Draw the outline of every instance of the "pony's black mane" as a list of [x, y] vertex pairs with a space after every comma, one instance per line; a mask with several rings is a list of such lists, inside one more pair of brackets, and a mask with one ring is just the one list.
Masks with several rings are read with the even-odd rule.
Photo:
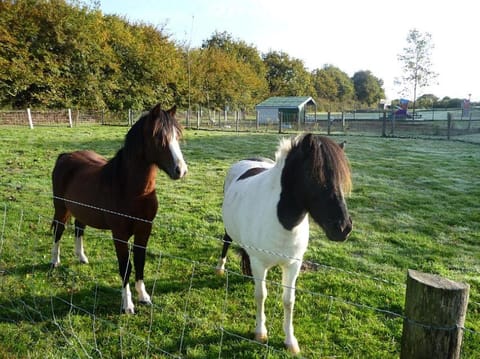
[[297, 151], [302, 151], [304, 156], [309, 156], [311, 159], [311, 170], [310, 174], [312, 178], [321, 183], [327, 185], [331, 185], [336, 190], [341, 190], [346, 193], [349, 193], [351, 189], [351, 181], [350, 166], [342, 148], [328, 137], [320, 136], [315, 136], [311, 134], [307, 134], [293, 141], [291, 150], [287, 158], [291, 155], [293, 156]]
[[[290, 230], [301, 222], [306, 213], [306, 209], [302, 204], [302, 199], [297, 197], [297, 186], [303, 186], [303, 182], [299, 181], [299, 176], [306, 176], [311, 179], [319, 186], [346, 193], [350, 192], [351, 184], [349, 165], [342, 148], [329, 138], [309, 134], [295, 138], [289, 143], [281, 143], [280, 156], [285, 156], [284, 161], [285, 161], [281, 177], [281, 183], [282, 189], [277, 208], [277, 213], [279, 220], [285, 228]], [[305, 166], [308, 161], [309, 166]]]
[[137, 120], [126, 134], [123, 147], [119, 149], [114, 157], [108, 161], [103, 170], [103, 175], [105, 180], [110, 181], [114, 178], [121, 180], [120, 174], [122, 173], [124, 161], [142, 161], [144, 158], [144, 153], [146, 136], [157, 137], [160, 141], [160, 145], [166, 146], [170, 140], [174, 129], [175, 129], [178, 137], [182, 136], [182, 128], [176, 119], [167, 112], [162, 110], [157, 106], [150, 111], [145, 113]]

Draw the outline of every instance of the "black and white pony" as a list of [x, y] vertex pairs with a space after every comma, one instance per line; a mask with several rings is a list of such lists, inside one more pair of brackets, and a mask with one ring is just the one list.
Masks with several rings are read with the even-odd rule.
[[348, 213], [345, 196], [351, 190], [351, 179], [350, 168], [342, 146], [328, 138], [307, 134], [291, 139], [281, 141], [276, 154], [276, 161], [261, 159], [251, 159], [238, 162], [230, 168], [225, 181], [223, 205], [222, 209], [225, 232], [223, 249], [217, 268], [217, 273], [221, 274], [225, 271], [226, 254], [232, 240], [240, 244], [242, 255], [242, 268], [245, 274], [253, 276], [255, 282], [256, 320], [255, 339], [264, 342], [267, 338], [267, 331], [265, 323], [264, 304], [267, 294], [265, 279], [269, 269], [277, 265], [281, 266], [283, 291], [285, 344], [292, 353], [298, 353], [300, 349], [294, 334], [292, 321], [295, 296], [295, 284], [309, 240], [309, 216], [322, 228], [329, 239], [335, 241], [345, 241], [352, 230], [352, 220]]

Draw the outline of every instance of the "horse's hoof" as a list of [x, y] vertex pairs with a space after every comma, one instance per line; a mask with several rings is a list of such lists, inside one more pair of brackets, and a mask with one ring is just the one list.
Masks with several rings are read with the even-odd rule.
[[226, 271], [222, 268], [216, 268], [215, 271], [216, 274], [220, 276], [223, 276], [225, 272]]
[[80, 263], [83, 264], [89, 264], [89, 263], [88, 259], [84, 258], [86, 259], [80, 259]]
[[123, 311], [123, 313], [127, 315], [131, 315], [135, 314], [134, 309], [135, 308], [124, 308]]
[[57, 263], [52, 262], [51, 264], [50, 262], [50, 268], [53, 269], [57, 268], [60, 264], [60, 262], [55, 262]]
[[255, 333], [255, 340], [258, 342], [262, 343], [266, 343], [268, 339], [268, 337], [267, 333]]
[[286, 347], [288, 351], [289, 352], [293, 355], [296, 355], [300, 353], [300, 349], [298, 344], [286, 344]]
[[150, 306], [152, 305], [152, 301], [150, 300], [140, 300], [139, 303], [143, 305]]

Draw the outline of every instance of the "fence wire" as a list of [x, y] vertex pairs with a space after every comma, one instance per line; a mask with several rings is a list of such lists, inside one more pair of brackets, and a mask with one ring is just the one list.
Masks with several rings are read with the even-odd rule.
[[[22, 209], [18, 215], [14, 215], [14, 223], [8, 223], [8, 207], [4, 205], [0, 241], [0, 289], [5, 290], [6, 277], [18, 274], [28, 279], [20, 285], [28, 287], [29, 295], [16, 298], [13, 292], [9, 300], [2, 296], [0, 322], [16, 324], [26, 321], [33, 324], [38, 322], [51, 323], [50, 331], [56, 332], [67, 347], [71, 348], [78, 357], [110, 357], [109, 353], [103, 351], [100, 326], [117, 328], [120, 357], [128, 356], [128, 346], [134, 343], [143, 343], [145, 357], [160, 355], [176, 358], [188, 357], [188, 346], [193, 343], [188, 334], [198, 327], [218, 333], [217, 357], [229, 357], [231, 348], [224, 348], [230, 338], [261, 349], [265, 357], [271, 354], [281, 357], [289, 356], [274, 343], [258, 343], [227, 322], [232, 314], [229, 310], [230, 302], [236, 300], [233, 277], [241, 280], [249, 278], [236, 270], [227, 269], [223, 282], [223, 293], [216, 304], [205, 302], [193, 293], [202, 290], [203, 272], [214, 273], [216, 263], [146, 248], [148, 257], [154, 267], [153, 284], [151, 292], [154, 303], [149, 310], [139, 315], [147, 314], [142, 325], [148, 329], [141, 335], [131, 329], [139, 324], [128, 316], [116, 317], [103, 312], [105, 308], [104, 301], [113, 302], [119, 298], [117, 290], [100, 290], [103, 280], [92, 272], [78, 271], [67, 264], [65, 271], [57, 274], [51, 271], [45, 272], [43, 263], [46, 259], [40, 252], [26, 253], [21, 241], [25, 227], [37, 225], [39, 229], [49, 227], [52, 220], [39, 216], [35, 220], [30, 213], [27, 219]], [[385, 309], [305, 288], [296, 287], [297, 295], [300, 301], [305, 297], [323, 299], [328, 303], [327, 318], [332, 314], [332, 306], [336, 303], [352, 310], [375, 312], [379, 321], [395, 320], [435, 331], [462, 331], [468, 335], [464, 340], [480, 341], [480, 333], [477, 329], [460, 326], [434, 326], [430, 324], [417, 322], [407, 317], [400, 311]], [[159, 283], [163, 266], [180, 265], [175, 275], [184, 283], [178, 288], [174, 305], [165, 305]], [[379, 278], [308, 261], [308, 265], [339, 273], [366, 278], [374, 282], [396, 288], [401, 285], [404, 292], [404, 285]], [[177, 320], [181, 329], [178, 333], [162, 334], [158, 327], [163, 320]], [[49, 287], [47, 293], [38, 294], [44, 290], [37, 286], [36, 280], [55, 282], [54, 277], [64, 283], [62, 288]], [[24, 257], [33, 256], [33, 261], [24, 268], [18, 267], [15, 258], [7, 258], [13, 246], [13, 252]], [[276, 297], [276, 302], [280, 302], [282, 284], [274, 280], [266, 280], [272, 295]], [[91, 338], [81, 333], [78, 321], [83, 317], [91, 322]], [[97, 232], [96, 239], [92, 232], [90, 243], [95, 239], [102, 241], [111, 240], [106, 232]], [[269, 321], [275, 318], [281, 321], [282, 315], [278, 305], [275, 312], [269, 314]], [[82, 287], [92, 288], [85, 291], [94, 293], [88, 301], [82, 294]], [[310, 357], [333, 355], [338, 353], [325, 353], [323, 349]], [[6, 235], [8, 227], [13, 228], [13, 234]], [[284, 254], [268, 251], [270, 255], [280, 256]], [[212, 317], [207, 315], [219, 309], [219, 313]], [[177, 343], [174, 345], [164, 343], [163, 339]], [[222, 241], [212, 237], [201, 240]], [[130, 217], [121, 213], [115, 213], [120, 216]], [[135, 245], [131, 244], [130, 255]], [[72, 257], [72, 252], [63, 255]], [[112, 312], [121, 313], [121, 308]], [[278, 330], [270, 327], [270, 332]], [[200, 293], [201, 298], [207, 298]]]

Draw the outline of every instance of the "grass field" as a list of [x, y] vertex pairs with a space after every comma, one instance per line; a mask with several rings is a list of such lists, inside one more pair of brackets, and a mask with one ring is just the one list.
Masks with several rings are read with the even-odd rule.
[[[283, 349], [281, 291], [279, 270], [270, 271], [266, 314], [270, 340], [267, 346], [253, 342], [254, 316], [253, 282], [239, 274], [239, 260], [231, 251], [227, 268], [231, 271], [224, 277], [215, 276], [214, 267], [220, 252], [223, 230], [220, 213], [223, 179], [230, 164], [239, 159], [254, 156], [273, 157], [279, 135], [269, 134], [186, 131], [182, 149], [189, 166], [189, 175], [182, 181], [171, 181], [164, 174], [158, 175], [157, 190], [160, 205], [148, 249], [145, 280], [154, 302], [152, 307], [137, 306], [136, 316], [120, 315], [120, 285], [115, 254], [109, 233], [87, 228], [85, 246], [90, 265], [79, 265], [73, 253], [73, 232], [70, 227], [62, 241], [62, 265], [52, 273], [49, 269], [51, 244], [50, 223], [52, 214], [50, 173], [57, 155], [64, 150], [93, 149], [107, 157], [112, 157], [122, 143], [127, 127], [80, 126], [75, 128], [41, 127], [36, 128], [2, 127], [0, 148], [0, 357], [65, 358], [172, 357], [201, 358], [279, 358], [288, 356]], [[317, 226], [312, 227], [310, 245], [305, 259], [309, 261], [299, 278], [294, 322], [303, 357], [312, 358], [395, 358], [399, 357], [407, 269], [414, 269], [469, 283], [471, 287], [462, 358], [480, 358], [480, 146], [463, 143], [407, 139], [388, 139], [352, 136], [347, 138], [347, 152], [352, 166], [354, 189], [348, 203], [354, 223], [352, 235], [346, 243], [329, 243]]]

